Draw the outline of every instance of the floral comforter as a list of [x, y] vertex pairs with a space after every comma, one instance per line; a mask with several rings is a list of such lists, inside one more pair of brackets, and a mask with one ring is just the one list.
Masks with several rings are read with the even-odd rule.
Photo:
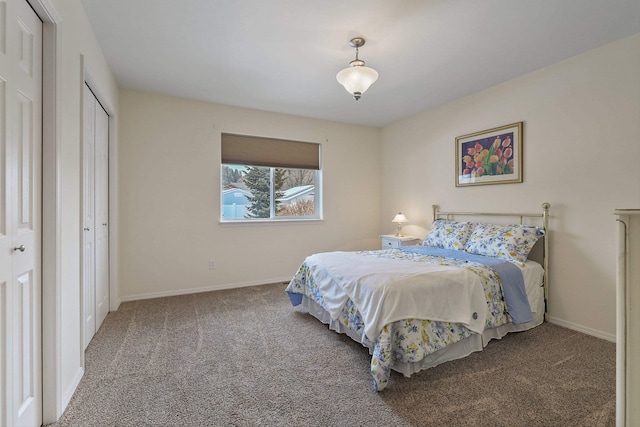
[[[457, 323], [434, 321], [426, 319], [405, 319], [385, 325], [378, 337], [367, 337], [364, 331], [365, 327], [361, 315], [353, 301], [349, 300], [345, 305], [337, 320], [343, 325], [361, 337], [361, 343], [369, 348], [372, 354], [371, 367], [374, 389], [379, 392], [386, 387], [394, 364], [418, 362], [427, 356], [475, 333], [462, 324]], [[357, 253], [366, 256], [459, 267], [467, 269], [478, 276], [482, 282], [486, 298], [488, 312], [484, 328], [494, 328], [510, 321], [503, 295], [500, 277], [493, 269], [482, 264], [443, 257], [409, 252], [398, 249], [363, 251]], [[327, 305], [316, 284], [311, 270], [307, 264], [303, 262], [286, 289], [293, 302], [293, 296], [307, 297], [325, 309]]]

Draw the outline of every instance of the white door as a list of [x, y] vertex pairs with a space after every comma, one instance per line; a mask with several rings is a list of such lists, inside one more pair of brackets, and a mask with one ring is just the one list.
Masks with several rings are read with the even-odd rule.
[[108, 116], [95, 97], [89, 87], [84, 85], [83, 104], [84, 111], [83, 121], [84, 125], [83, 136], [83, 185], [82, 189], [83, 205], [83, 274], [84, 346], [86, 348], [109, 311], [108, 204]]
[[108, 116], [106, 112], [98, 102], [95, 102], [95, 127], [96, 131], [95, 138], [95, 205], [96, 218], [95, 227], [95, 306], [96, 332], [109, 312], [109, 243], [108, 212], [109, 208], [108, 199], [109, 195], [108, 188]]
[[42, 388], [41, 355], [41, 160], [42, 138], [41, 132], [42, 110], [41, 90], [42, 80], [42, 23], [25, 0], [0, 0], [0, 339], [0, 426], [35, 426], [41, 424]]
[[84, 125], [83, 136], [83, 184], [82, 188], [83, 212], [82, 254], [83, 307], [84, 319], [84, 348], [86, 348], [94, 335], [96, 330], [95, 313], [95, 193], [95, 160], [95, 97], [85, 84], [84, 88], [83, 109], [84, 113], [83, 120]]

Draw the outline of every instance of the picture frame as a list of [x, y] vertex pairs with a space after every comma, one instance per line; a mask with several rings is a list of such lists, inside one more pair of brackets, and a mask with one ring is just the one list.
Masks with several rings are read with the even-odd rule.
[[456, 145], [455, 154], [455, 183], [456, 187], [494, 184], [521, 183], [523, 179], [522, 155], [523, 133], [523, 121], [502, 126], [457, 137], [455, 141]]

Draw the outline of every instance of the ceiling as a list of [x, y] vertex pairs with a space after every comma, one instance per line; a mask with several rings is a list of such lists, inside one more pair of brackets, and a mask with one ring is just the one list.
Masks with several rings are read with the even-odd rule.
[[[640, 32], [640, 0], [239, 0], [81, 0], [92, 26], [120, 88], [152, 92], [229, 105], [377, 127], [381, 127], [621, 38]], [[355, 36], [364, 36], [367, 42], [360, 50], [360, 58], [379, 72], [379, 80], [356, 102], [336, 81], [335, 75], [356, 56], [348, 41]]]

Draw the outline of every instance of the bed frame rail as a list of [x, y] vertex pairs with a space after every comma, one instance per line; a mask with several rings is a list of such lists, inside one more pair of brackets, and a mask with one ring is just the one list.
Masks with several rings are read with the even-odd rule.
[[519, 218], [520, 224], [524, 224], [524, 219], [538, 218], [542, 218], [542, 225], [545, 231], [543, 239], [543, 248], [542, 263], [544, 270], [543, 282], [545, 305], [545, 317], [548, 310], [549, 278], [549, 239], [550, 231], [549, 224], [551, 203], [546, 202], [542, 204], [542, 213], [500, 213], [478, 212], [461, 212], [449, 211], [447, 212], [439, 210], [439, 205], [432, 205], [433, 213], [433, 220], [440, 219], [454, 220], [455, 217], [465, 216], [480, 217], [504, 217]]

